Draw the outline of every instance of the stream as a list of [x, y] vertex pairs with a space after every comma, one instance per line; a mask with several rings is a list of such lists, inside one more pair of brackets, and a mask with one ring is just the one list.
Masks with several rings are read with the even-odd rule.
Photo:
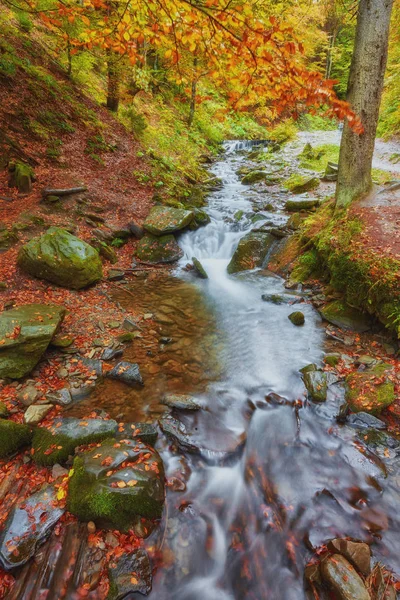
[[[166, 514], [160, 529], [147, 540], [149, 547], [158, 549], [159, 562], [150, 596], [151, 600], [297, 600], [307, 598], [303, 578], [304, 567], [315, 548], [334, 537], [352, 537], [372, 543], [373, 557], [399, 573], [400, 535], [399, 506], [400, 462], [395, 441], [389, 449], [367, 438], [365, 431], [337, 424], [335, 418], [344, 396], [340, 382], [329, 387], [327, 403], [315, 404], [307, 401], [299, 369], [312, 362], [320, 363], [324, 351], [325, 331], [318, 314], [308, 302], [300, 304], [305, 316], [305, 326], [295, 328], [287, 316], [297, 308], [286, 304], [278, 306], [261, 300], [262, 293], [289, 294], [284, 281], [263, 268], [228, 276], [226, 268], [241, 237], [256, 226], [245, 216], [259, 206], [264, 220], [280, 227], [287, 219], [282, 207], [287, 195], [275, 187], [261, 189], [242, 185], [236, 171], [246, 160], [246, 143], [227, 142], [223, 156], [209, 170], [223, 181], [223, 187], [210, 195], [207, 210], [212, 220], [207, 226], [181, 235], [179, 242], [185, 254], [174, 276], [184, 286], [196, 287], [197, 298], [207, 306], [217, 324], [210, 344], [217, 351], [211, 362], [218, 361], [218, 375], [209, 375], [207, 384], [190, 390], [190, 381], [185, 391], [192, 392], [202, 409], [195, 412], [177, 411], [173, 414], [184, 424], [198, 453], [184, 453], [172, 447], [163, 436], [157, 445], [165, 464], [167, 478], [179, 484], [168, 489]], [[200, 260], [208, 275], [208, 280], [197, 279], [183, 268], [193, 257]], [[319, 132], [319, 142], [327, 143], [326, 135], [339, 137], [337, 132]], [[276, 158], [268, 169], [278, 172], [282, 167]], [[301, 148], [308, 139], [301, 135], [296, 148]], [[265, 203], [273, 203], [273, 212], [262, 210]], [[236, 211], [243, 211], [245, 217], [235, 220]], [[201, 335], [195, 342], [202, 347]], [[287, 146], [286, 153], [295, 151]]]

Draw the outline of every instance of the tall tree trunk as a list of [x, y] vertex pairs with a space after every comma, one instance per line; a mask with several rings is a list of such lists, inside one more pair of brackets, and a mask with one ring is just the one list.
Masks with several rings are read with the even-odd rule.
[[326, 62], [325, 77], [326, 79], [330, 79], [331, 75], [332, 68], [333, 62], [333, 50], [335, 46], [337, 31], [333, 30], [330, 36], [329, 45], [327, 52]]
[[107, 103], [106, 101], [107, 108], [113, 112], [117, 112], [119, 104], [120, 96], [120, 81], [121, 71], [119, 61], [120, 63], [120, 57], [110, 50], [108, 50], [107, 53], [108, 57], [107, 62], [107, 67], [108, 71], [107, 75], [108, 79], [107, 84]]
[[360, 135], [354, 133], [346, 122], [344, 126], [340, 150], [339, 167], [336, 195], [336, 207], [343, 207], [369, 191], [372, 185], [371, 172], [372, 162], [378, 118], [388, 51], [388, 42], [390, 22], [393, 0], [360, 0], [358, 12], [356, 36], [349, 78], [347, 98], [354, 110], [361, 119], [364, 127], [364, 133]]
[[189, 114], [188, 121], [188, 127], [190, 128], [192, 125], [195, 113], [196, 102], [197, 84], [197, 75], [196, 71], [197, 63], [197, 58], [194, 58], [193, 64], [194, 68], [194, 72], [191, 87], [191, 98]]

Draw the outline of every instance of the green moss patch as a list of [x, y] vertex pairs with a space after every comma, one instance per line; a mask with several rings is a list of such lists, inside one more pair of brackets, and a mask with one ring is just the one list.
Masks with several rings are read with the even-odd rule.
[[356, 372], [351, 374], [346, 377], [346, 400], [349, 404], [350, 408], [353, 412], [367, 412], [376, 415], [393, 403], [395, 399], [394, 383], [390, 379], [393, 369], [392, 365], [385, 363], [381, 363], [371, 369], [361, 372]]
[[30, 444], [32, 437], [32, 431], [27, 425], [19, 424], [12, 421], [1, 419], [0, 422], [0, 458], [3, 458], [15, 452], [21, 448]]

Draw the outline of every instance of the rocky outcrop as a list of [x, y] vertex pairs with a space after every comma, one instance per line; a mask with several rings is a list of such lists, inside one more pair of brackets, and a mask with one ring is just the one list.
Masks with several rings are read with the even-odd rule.
[[46, 233], [31, 240], [21, 247], [18, 257], [18, 266], [29, 274], [39, 278], [47, 280], [60, 286], [75, 289], [80, 289], [102, 279], [102, 267], [98, 252], [90, 245], [61, 228], [51, 227]]
[[152, 264], [164, 263], [166, 264], [174, 262], [183, 257], [183, 252], [177, 243], [174, 236], [171, 234], [158, 237], [151, 234], [146, 234], [140, 241], [136, 251], [136, 255], [141, 261]]
[[65, 315], [65, 308], [56, 305], [28, 304], [0, 313], [0, 378], [21, 378], [28, 374], [37, 364], [50, 343]]
[[354, 308], [350, 307], [340, 300], [335, 300], [324, 306], [320, 311], [320, 313], [324, 320], [343, 329], [347, 329], [362, 333], [369, 330], [371, 327], [371, 318], [366, 314], [361, 312]]
[[264, 233], [251, 232], [247, 234], [240, 240], [238, 245], [227, 268], [228, 274], [233, 274], [245, 270], [253, 269], [262, 266], [275, 239], [270, 233]]

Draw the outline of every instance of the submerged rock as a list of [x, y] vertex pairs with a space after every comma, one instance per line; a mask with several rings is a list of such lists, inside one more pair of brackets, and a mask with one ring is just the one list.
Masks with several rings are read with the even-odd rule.
[[302, 301], [302, 297], [300, 296], [292, 295], [288, 294], [284, 295], [274, 294], [263, 294], [261, 297], [263, 301], [272, 303], [277, 305], [288, 304], [290, 305], [298, 303]]
[[203, 279], [208, 279], [208, 275], [200, 261], [196, 258], [192, 256], [192, 260], [197, 276]]
[[138, 385], [143, 385], [143, 380], [139, 370], [139, 365], [135, 363], [131, 363], [126, 361], [120, 361], [107, 375], [108, 377], [114, 379], [121, 381], [126, 384], [131, 386]]
[[107, 600], [122, 600], [128, 597], [132, 594], [137, 593], [146, 596], [149, 594], [152, 588], [152, 570], [150, 560], [146, 551], [142, 548], [137, 548], [132, 552], [124, 554], [115, 561], [113, 561], [109, 567], [108, 571], [110, 587], [108, 593]]
[[12, 421], [1, 418], [0, 421], [0, 458], [3, 458], [15, 452], [30, 443], [32, 439], [32, 430], [26, 425], [16, 423]]
[[7, 570], [22, 566], [33, 557], [37, 549], [47, 538], [54, 526], [64, 513], [64, 509], [58, 506], [55, 487], [46, 484], [37, 492], [31, 496], [21, 504], [13, 509], [8, 518], [0, 535], [0, 565]]
[[353, 414], [349, 415], [346, 420], [346, 423], [351, 426], [358, 429], [366, 429], [383, 430], [387, 429], [387, 424], [381, 420], [374, 416], [368, 413], [364, 412], [360, 412]]
[[174, 236], [171, 234], [158, 237], [151, 234], [146, 234], [139, 242], [136, 252], [136, 256], [142, 261], [152, 264], [165, 263], [165, 264], [174, 262], [183, 257], [183, 252], [177, 243]]
[[168, 393], [170, 394], [165, 394], [161, 402], [171, 408], [183, 410], [198, 410], [201, 408], [196, 402], [192, 396], [184, 394], [176, 394]]
[[356, 413], [361, 412], [366, 412], [375, 415], [379, 415], [381, 411], [391, 405], [395, 399], [395, 391], [394, 384], [390, 379], [393, 369], [392, 365], [385, 363], [381, 363], [370, 369], [362, 372], [356, 372], [349, 374], [346, 378], [346, 392], [345, 396], [351, 410]]
[[167, 416], [160, 419], [159, 424], [164, 434], [168, 437], [172, 438], [184, 451], [195, 454], [199, 454], [201, 452], [201, 448], [191, 440], [191, 436], [182, 422], [168, 414]]
[[316, 402], [325, 402], [327, 397], [328, 381], [327, 374], [322, 371], [317, 370], [315, 371], [308, 371], [303, 374], [303, 380], [306, 388], [308, 392], [310, 398]]
[[133, 423], [120, 424], [118, 428], [117, 439], [138, 439], [142, 441], [142, 442], [151, 446], [154, 446], [158, 436], [157, 428], [153, 425], [148, 423], [137, 422]]
[[72, 417], [57, 418], [49, 428], [39, 427], [35, 429], [32, 446], [34, 450], [33, 459], [37, 464], [45, 466], [51, 466], [57, 463], [61, 464], [65, 462], [69, 456], [74, 454], [75, 450], [78, 446], [101, 441], [109, 437], [114, 437], [118, 428], [117, 422], [113, 420], [91, 419], [80, 419]]
[[143, 225], [145, 230], [154, 235], [161, 236], [181, 230], [188, 226], [194, 218], [194, 213], [188, 210], [162, 206], [154, 206], [151, 210]]
[[300, 326], [304, 325], [305, 321], [305, 317], [303, 313], [300, 311], [296, 311], [288, 315], [289, 320], [296, 326]]
[[363, 581], [351, 564], [345, 558], [339, 554], [333, 554], [321, 562], [321, 574], [324, 582], [335, 595], [336, 600], [371, 600], [370, 596]]
[[44, 234], [34, 238], [21, 247], [18, 257], [18, 265], [29, 274], [39, 278], [47, 280], [60, 286], [75, 289], [80, 289], [98, 281], [102, 278], [102, 265], [97, 250], [82, 240], [72, 235], [66, 230], [56, 227], [52, 227]]
[[10, 377], [18, 379], [24, 377], [36, 366], [52, 339], [63, 319], [66, 311], [62, 306], [39, 304], [28, 304], [0, 313], [0, 378]]
[[369, 545], [362, 542], [355, 542], [350, 540], [335, 538], [328, 543], [328, 549], [333, 553], [338, 553], [345, 557], [363, 576], [368, 576], [371, 570], [370, 564], [371, 556], [371, 551]]
[[320, 310], [321, 315], [326, 321], [343, 329], [347, 329], [362, 333], [369, 330], [371, 327], [371, 321], [370, 317], [354, 308], [350, 307], [340, 300], [332, 301]]
[[98, 525], [107, 525], [123, 531], [129, 529], [139, 517], [157, 518], [161, 517], [164, 501], [164, 472], [162, 460], [156, 451], [137, 440], [122, 440], [108, 439], [98, 447], [83, 453], [75, 458], [73, 466], [73, 473], [69, 480], [68, 510], [82, 521], [93, 521]]
[[228, 274], [233, 274], [245, 270], [253, 269], [262, 266], [272, 245], [276, 239], [270, 233], [250, 232], [243, 237], [240, 241], [227, 268]]

